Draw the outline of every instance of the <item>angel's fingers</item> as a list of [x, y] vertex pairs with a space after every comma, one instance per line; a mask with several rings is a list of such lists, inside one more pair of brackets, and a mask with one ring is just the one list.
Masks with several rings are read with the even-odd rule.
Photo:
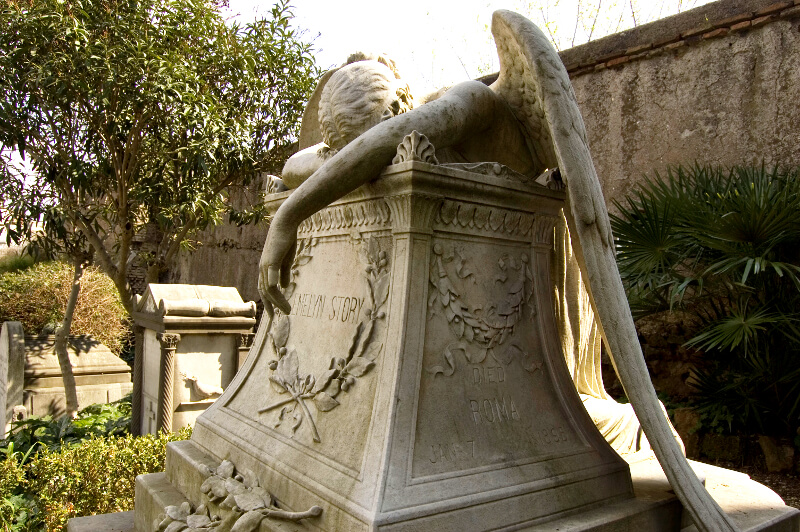
[[272, 286], [269, 289], [269, 298], [272, 304], [280, 310], [286, 315], [290, 314], [291, 310], [291, 306], [278, 287]]
[[295, 255], [297, 249], [297, 245], [296, 240], [290, 250], [285, 256], [282, 262], [280, 272], [280, 286], [285, 288], [290, 284], [291, 278], [291, 273], [292, 265], [294, 261]]
[[278, 283], [280, 275], [280, 269], [276, 266], [271, 266], [268, 268], [267, 295], [267, 299], [282, 312], [287, 315], [291, 312], [291, 307], [290, 305], [278, 287]]

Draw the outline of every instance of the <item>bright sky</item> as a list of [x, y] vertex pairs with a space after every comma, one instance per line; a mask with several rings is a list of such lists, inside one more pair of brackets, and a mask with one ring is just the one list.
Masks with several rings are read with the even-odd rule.
[[[712, 0], [542, 0], [531, 2], [520, 0], [445, 0], [406, 0], [399, 2], [372, 0], [294, 0], [294, 26], [305, 30], [306, 39], [313, 42], [317, 64], [324, 69], [342, 64], [353, 51], [385, 53], [394, 59], [401, 73], [416, 94], [497, 71], [496, 53], [490, 31], [491, 15], [495, 9], [509, 9], [525, 15], [551, 36], [561, 50], [594, 39], [632, 27], [637, 23], [641, 24], [708, 3]], [[230, 0], [230, 10], [241, 22], [269, 14], [271, 0]]]

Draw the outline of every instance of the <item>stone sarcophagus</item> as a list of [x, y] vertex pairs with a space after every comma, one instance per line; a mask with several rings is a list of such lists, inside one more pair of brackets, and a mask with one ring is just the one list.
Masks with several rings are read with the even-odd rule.
[[[252, 530], [484, 530], [531, 525], [632, 496], [629, 468], [601, 437], [582, 405], [566, 368], [555, 325], [550, 274], [554, 226], [563, 204], [563, 192], [534, 183], [498, 165], [474, 168], [482, 173], [410, 160], [389, 167], [381, 177], [310, 217], [300, 226], [291, 282], [285, 291], [293, 310], [263, 321], [246, 362], [222, 396], [197, 421], [192, 440], [169, 445], [166, 476], [144, 476], [137, 487], [137, 531], [156, 529], [164, 506], [188, 501], [231, 525], [256, 511], [235, 494], [268, 489], [275, 507], [307, 515], [300, 523], [262, 517]], [[268, 205], [275, 210], [290, 192], [268, 196]], [[216, 493], [222, 477], [239, 481]]]
[[[5, 405], [0, 411], [4, 413], [5, 418], [2, 424], [3, 437], [11, 431], [12, 422], [24, 420], [29, 416], [47, 416], [60, 417], [65, 413], [66, 397], [62, 372], [55, 349], [55, 335], [25, 336], [21, 322], [3, 322], [0, 334], [0, 389], [6, 390], [0, 396], [0, 403]], [[98, 403], [110, 403], [121, 399], [132, 391], [130, 367], [106, 346], [91, 336], [85, 335], [70, 335], [67, 342], [67, 351], [73, 372], [79, 409]]]
[[[69, 336], [67, 349], [75, 378], [79, 409], [97, 403], [109, 403], [119, 400], [132, 390], [130, 367], [121, 359], [112, 353], [109, 348], [90, 336]], [[62, 373], [55, 350], [55, 336], [25, 336], [25, 355], [23, 402], [28, 416], [63, 415], [65, 408], [65, 396]]]
[[132, 425], [139, 434], [155, 433], [160, 430], [171, 431], [193, 424], [198, 416], [222, 394], [243, 362], [253, 337], [252, 331], [255, 324], [255, 302], [243, 302], [236, 288], [199, 285], [173, 284], [150, 284], [136, 303], [135, 312], [137, 356], [135, 369]]

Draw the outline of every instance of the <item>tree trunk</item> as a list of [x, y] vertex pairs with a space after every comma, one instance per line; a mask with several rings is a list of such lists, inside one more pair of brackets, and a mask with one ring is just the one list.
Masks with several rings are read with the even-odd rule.
[[63, 323], [56, 331], [55, 340], [55, 349], [61, 370], [66, 399], [66, 414], [72, 418], [77, 417], [78, 403], [75, 379], [72, 366], [68, 355], [68, 340], [80, 290], [80, 282], [84, 269], [84, 258], [75, 258], [73, 283], [65, 311]]
[[159, 261], [149, 265], [146, 271], [145, 279], [148, 284], [155, 283], [159, 282], [160, 275], [163, 269]]

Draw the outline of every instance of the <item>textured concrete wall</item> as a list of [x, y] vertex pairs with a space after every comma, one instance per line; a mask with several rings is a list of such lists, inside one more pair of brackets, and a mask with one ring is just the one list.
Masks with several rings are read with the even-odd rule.
[[[800, 8], [789, 2], [760, 6], [763, 2], [722, 2], [708, 5], [718, 10], [727, 5], [722, 21], [706, 20], [703, 25], [682, 28], [670, 19], [662, 21], [666, 31], [645, 33], [646, 39], [633, 40], [613, 35], [609, 40], [617, 42], [618, 57], [606, 39], [563, 52], [562, 58], [568, 67], [589, 135], [592, 152], [608, 203], [623, 196], [645, 174], [664, 171], [670, 165], [699, 163], [729, 166], [739, 164], [800, 165], [800, 30]], [[592, 63], [592, 50], [605, 56]], [[583, 66], [569, 67], [583, 58]], [[647, 26], [658, 29], [659, 22]], [[653, 46], [659, 39], [666, 44]]]

